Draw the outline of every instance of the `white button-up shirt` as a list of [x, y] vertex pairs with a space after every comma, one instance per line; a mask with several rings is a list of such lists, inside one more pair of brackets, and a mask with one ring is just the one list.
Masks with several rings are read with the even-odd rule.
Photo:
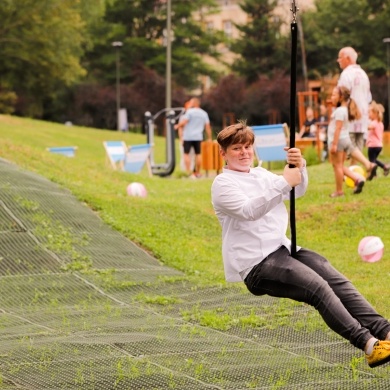
[[[284, 201], [289, 199], [289, 194], [292, 189], [283, 176], [275, 174], [263, 168], [251, 168], [249, 173], [235, 171], [224, 168], [222, 173], [215, 178], [211, 188], [212, 196], [212, 203], [216, 214], [222, 227], [222, 252], [226, 281], [235, 282], [241, 281], [253, 267], [279, 248], [284, 245], [291, 252], [291, 241], [286, 235], [288, 224], [288, 214]], [[301, 196], [306, 192], [308, 181], [306, 168], [301, 168], [302, 181], [295, 189], [295, 197]]]
[[341, 74], [338, 83], [339, 87], [345, 86], [351, 93], [351, 97], [355, 102], [360, 110], [361, 116], [360, 120], [349, 121], [349, 132], [354, 133], [367, 133], [369, 120], [368, 116], [369, 104], [372, 100], [372, 96], [370, 90], [370, 82], [368, 77], [364, 70], [358, 64], [351, 64], [344, 69]]

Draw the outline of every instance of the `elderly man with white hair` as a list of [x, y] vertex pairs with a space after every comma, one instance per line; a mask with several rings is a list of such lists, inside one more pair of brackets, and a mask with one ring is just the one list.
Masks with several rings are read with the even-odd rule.
[[[356, 103], [361, 113], [361, 118], [358, 120], [351, 121], [349, 131], [352, 144], [362, 151], [364, 146], [364, 141], [367, 136], [368, 128], [368, 113], [369, 105], [372, 99], [370, 88], [370, 82], [366, 72], [357, 63], [358, 53], [351, 47], [344, 47], [339, 52], [337, 61], [342, 71], [338, 83], [338, 87], [346, 87], [351, 93], [351, 97]], [[351, 164], [355, 164], [357, 161], [351, 161]]]

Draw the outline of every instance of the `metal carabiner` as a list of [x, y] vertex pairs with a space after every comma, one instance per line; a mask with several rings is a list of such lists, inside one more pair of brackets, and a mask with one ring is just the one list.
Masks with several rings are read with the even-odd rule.
[[293, 18], [292, 22], [295, 23], [296, 23], [296, 19], [297, 13], [299, 10], [299, 9], [296, 4], [295, 0], [292, 0], [292, 3], [290, 11], [292, 12]]

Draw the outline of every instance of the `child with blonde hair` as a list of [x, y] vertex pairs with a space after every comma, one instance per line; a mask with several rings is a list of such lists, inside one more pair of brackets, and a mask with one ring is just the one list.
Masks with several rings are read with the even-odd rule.
[[[374, 163], [383, 169], [384, 176], [388, 176], [390, 169], [390, 164], [385, 164], [378, 160], [378, 157], [382, 150], [383, 146], [383, 136], [384, 130], [383, 117], [384, 109], [383, 105], [372, 101], [369, 107], [369, 116], [370, 122], [368, 128], [368, 135], [366, 143], [368, 150], [368, 155], [369, 161]], [[372, 178], [376, 176], [376, 167]], [[367, 179], [371, 180], [370, 178]]]

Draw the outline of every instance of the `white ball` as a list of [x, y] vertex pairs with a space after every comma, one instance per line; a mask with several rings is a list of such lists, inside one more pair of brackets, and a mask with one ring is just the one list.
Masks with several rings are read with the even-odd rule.
[[142, 197], [146, 197], [147, 195], [147, 191], [145, 187], [142, 183], [134, 182], [132, 183], [130, 183], [127, 187], [127, 194], [130, 196]]
[[373, 236], [367, 236], [362, 239], [359, 243], [358, 248], [358, 252], [363, 261], [370, 262], [374, 262], [378, 261], [382, 258], [384, 250], [384, 245], [382, 241], [379, 237]]

